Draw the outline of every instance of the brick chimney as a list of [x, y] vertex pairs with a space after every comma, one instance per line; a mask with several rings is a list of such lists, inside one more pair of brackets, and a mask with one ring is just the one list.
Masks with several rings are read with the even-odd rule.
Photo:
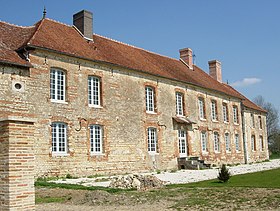
[[93, 39], [93, 13], [89, 11], [83, 10], [73, 15], [73, 25], [83, 34], [86, 39], [91, 40]]
[[179, 50], [180, 54], [180, 60], [187, 64], [187, 66], [191, 69], [193, 69], [193, 59], [192, 50], [189, 48], [183, 48], [185, 49], [181, 49]]
[[208, 61], [209, 67], [209, 75], [213, 78], [220, 82], [221, 84], [222, 82], [222, 75], [221, 62], [220, 62], [217, 60], [211, 60], [213, 61]]

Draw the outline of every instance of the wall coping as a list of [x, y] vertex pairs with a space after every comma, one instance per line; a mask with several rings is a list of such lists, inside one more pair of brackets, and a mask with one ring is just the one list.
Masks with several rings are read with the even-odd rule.
[[0, 122], [11, 121], [13, 122], [18, 121], [22, 122], [33, 123], [37, 122], [37, 119], [35, 118], [26, 117], [14, 116], [10, 116], [6, 117], [2, 117], [0, 118]]

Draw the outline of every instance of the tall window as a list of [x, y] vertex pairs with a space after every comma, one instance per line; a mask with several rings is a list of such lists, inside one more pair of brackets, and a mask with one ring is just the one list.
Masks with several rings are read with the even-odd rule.
[[187, 152], [186, 139], [186, 131], [184, 130], [178, 130], [179, 147], [179, 152], [181, 157], [187, 156]]
[[218, 120], [217, 117], [217, 102], [214, 100], [212, 100], [211, 103], [211, 116], [212, 120], [216, 120], [214, 121]]
[[51, 69], [50, 76], [50, 92], [51, 100], [58, 101], [65, 101], [65, 75], [64, 71], [57, 69]]
[[64, 123], [56, 122], [51, 124], [52, 132], [52, 152], [55, 154], [66, 154], [67, 152], [67, 125]]
[[235, 146], [236, 152], [240, 151], [239, 139], [239, 135], [237, 134], [235, 134]]
[[202, 98], [198, 98], [199, 111], [199, 115], [200, 119], [206, 119], [205, 116], [205, 106], [204, 99]]
[[214, 132], [214, 150], [215, 152], [219, 152], [220, 150], [220, 143], [219, 136], [218, 132]]
[[183, 102], [183, 94], [179, 92], [176, 92], [176, 114], [182, 116], [184, 115]]
[[225, 137], [226, 151], [229, 152], [231, 151], [230, 140], [230, 138], [229, 133], [225, 133]]
[[261, 116], [258, 117], [259, 121], [259, 129], [262, 129], [262, 120]]
[[154, 88], [149, 86], [147, 86], [145, 87], [146, 99], [146, 111], [149, 112], [155, 112], [155, 95]]
[[252, 112], [251, 115], [251, 125], [253, 129], [255, 126], [254, 114]]
[[202, 131], [201, 134], [201, 140], [202, 152], [207, 152], [208, 151], [207, 146], [207, 133], [204, 131]]
[[239, 123], [238, 114], [238, 110], [237, 106], [233, 106], [233, 119], [234, 123], [238, 124]]
[[157, 132], [156, 128], [149, 127], [147, 131], [148, 133], [148, 152], [155, 153], [157, 152]]
[[256, 151], [256, 146], [255, 135], [252, 135], [251, 138], [251, 149], [252, 151]]
[[225, 103], [223, 103], [223, 118], [224, 122], [229, 122], [228, 113], [228, 105]]
[[88, 97], [89, 105], [95, 106], [99, 106], [101, 105], [100, 98], [100, 78], [98, 77], [93, 76], [89, 76], [88, 79]]
[[102, 153], [103, 153], [103, 133], [102, 126], [98, 125], [90, 125], [90, 152], [95, 154]]
[[264, 151], [264, 145], [263, 136], [259, 136], [260, 146], [260, 151]]

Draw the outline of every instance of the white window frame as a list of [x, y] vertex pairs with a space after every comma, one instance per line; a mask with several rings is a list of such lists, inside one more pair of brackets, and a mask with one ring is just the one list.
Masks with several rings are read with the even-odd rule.
[[180, 157], [187, 157], [187, 142], [186, 135], [187, 135], [185, 130], [178, 130], [178, 135], [179, 151]]
[[237, 106], [233, 106], [233, 122], [236, 124], [240, 123], [238, 121], [238, 107]]
[[199, 115], [200, 119], [204, 119], [202, 120], [206, 119], [205, 116], [205, 106], [204, 99], [202, 98], [198, 98], [199, 113]]
[[66, 124], [62, 122], [54, 122], [51, 124], [51, 128], [52, 146], [52, 154], [57, 155], [67, 155], [67, 145], [68, 147], [67, 138], [67, 124]]
[[158, 149], [157, 133], [157, 129], [153, 127], [149, 127], [147, 130], [148, 142], [148, 152], [151, 154], [156, 154]]
[[225, 123], [228, 123], [229, 122], [228, 113], [228, 104], [224, 103], [223, 104], [223, 119]]
[[217, 153], [221, 152], [220, 151], [220, 146], [219, 133], [218, 132], [214, 132], [214, 151]]
[[235, 134], [235, 146], [236, 152], [240, 152], [240, 147], [239, 138], [239, 134]]
[[204, 153], [208, 152], [207, 143], [207, 132], [206, 131], [202, 131], [201, 134], [201, 144], [202, 152]]
[[230, 134], [229, 133], [225, 133], [224, 137], [225, 135], [225, 137], [226, 152], [229, 152], [227, 153], [231, 152], [231, 147], [230, 138]]
[[94, 76], [88, 76], [88, 102], [89, 106], [94, 107], [101, 107], [101, 81], [100, 77]]
[[256, 142], [255, 141], [256, 139], [255, 135], [252, 135], [251, 138], [251, 151], [254, 151], [252, 152], [256, 151], [256, 145], [255, 147]]
[[217, 121], [218, 120], [217, 117], [217, 101], [213, 100], [211, 102], [211, 117], [212, 121]]
[[179, 116], [184, 116], [184, 110], [183, 99], [184, 101], [183, 93], [179, 92], [176, 92], [176, 114]]
[[259, 137], [260, 147], [260, 151], [264, 151], [264, 145], [263, 136], [260, 135]]
[[65, 96], [66, 84], [66, 80], [65, 71], [61, 70], [62, 69], [51, 68], [50, 75], [50, 98], [52, 102], [65, 102]]
[[150, 86], [146, 86], [145, 88], [146, 102], [146, 112], [149, 113], [155, 113], [155, 90], [154, 88]]
[[90, 132], [90, 153], [93, 154], [102, 154], [103, 152], [103, 127], [101, 125], [93, 124], [89, 126]]
[[254, 115], [255, 114], [251, 113], [251, 124], [252, 128], [255, 128], [255, 122]]

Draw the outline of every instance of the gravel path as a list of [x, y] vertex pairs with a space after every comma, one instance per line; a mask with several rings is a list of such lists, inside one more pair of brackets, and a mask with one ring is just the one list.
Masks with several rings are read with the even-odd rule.
[[[188, 183], [206, 180], [217, 178], [218, 173], [219, 169], [207, 169], [205, 170], [181, 170], [173, 173], [169, 172], [164, 172], [159, 174], [153, 173], [146, 173], [148, 174], [152, 174], [161, 180], [166, 182], [168, 184], [177, 184]], [[230, 173], [233, 175], [249, 173], [266, 170], [277, 168], [280, 168], [280, 159], [275, 159], [268, 162], [257, 163], [253, 164], [247, 164], [229, 167]], [[105, 180], [111, 177], [100, 177], [96, 178], [89, 178], [67, 179], [62, 179], [51, 182], [60, 183], [77, 184], [81, 184], [87, 186], [102, 186], [106, 187], [109, 186], [110, 181], [98, 182], [94, 181], [97, 179], [100, 180], [105, 179]]]

